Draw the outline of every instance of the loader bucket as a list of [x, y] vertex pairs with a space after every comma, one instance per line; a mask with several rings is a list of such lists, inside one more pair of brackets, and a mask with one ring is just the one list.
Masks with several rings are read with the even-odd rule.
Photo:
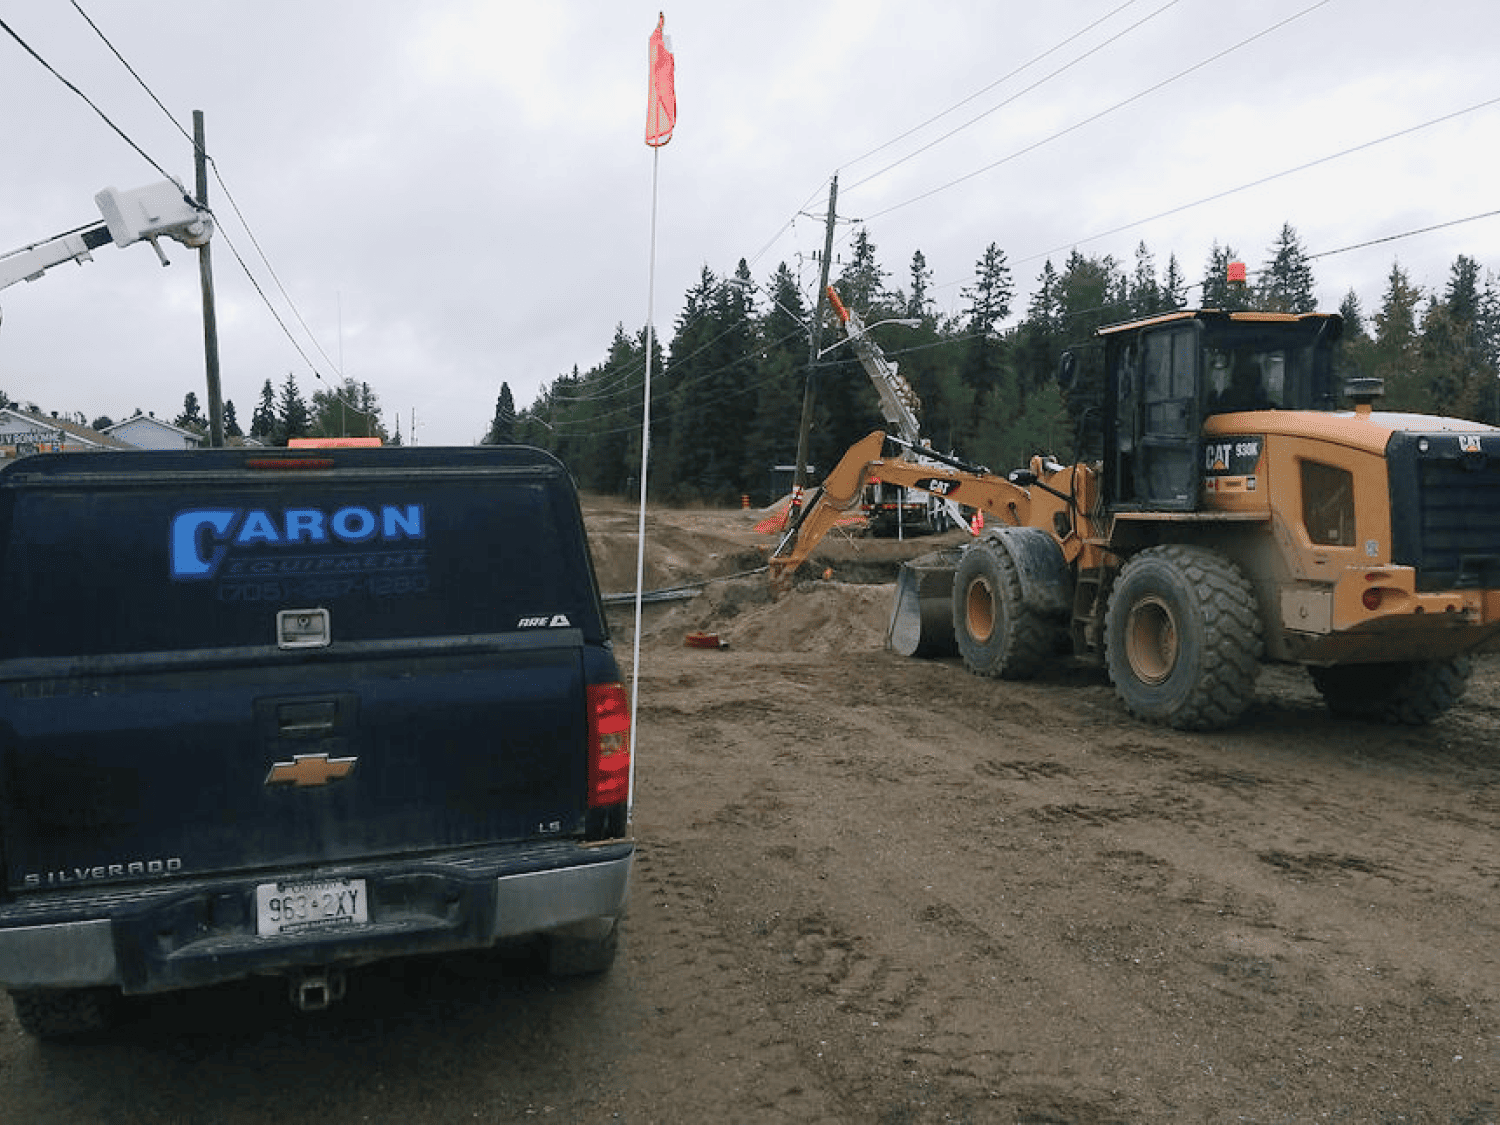
[[898, 574], [896, 597], [887, 633], [887, 647], [898, 654], [911, 657], [939, 657], [956, 655], [958, 650], [953, 625], [951, 601], [952, 586], [961, 549], [955, 548], [931, 553], [903, 563]]

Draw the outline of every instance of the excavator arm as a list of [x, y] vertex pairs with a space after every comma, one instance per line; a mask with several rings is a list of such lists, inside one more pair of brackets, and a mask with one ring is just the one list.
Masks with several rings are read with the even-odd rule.
[[972, 508], [991, 519], [1017, 527], [1030, 524], [1032, 499], [1029, 489], [998, 476], [920, 460], [916, 455], [888, 458], [882, 456], [888, 435], [877, 429], [849, 449], [800, 512], [798, 519], [786, 532], [768, 561], [773, 584], [785, 584], [839, 519], [859, 503], [863, 486], [872, 474], [882, 481], [922, 491]]

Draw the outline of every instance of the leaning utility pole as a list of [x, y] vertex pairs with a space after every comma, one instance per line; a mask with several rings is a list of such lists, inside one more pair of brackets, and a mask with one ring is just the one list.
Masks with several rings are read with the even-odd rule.
[[825, 241], [816, 300], [809, 332], [809, 354], [801, 421], [799, 428], [792, 497], [787, 520], [789, 526], [795, 526], [802, 499], [815, 394], [815, 379], [823, 315], [825, 308], [836, 218], [837, 174], [831, 180], [825, 231]]
[[[200, 282], [202, 295], [207, 391], [210, 431], [210, 446], [216, 448], [224, 446], [224, 419], [220, 385], [220, 374], [210, 248], [207, 240], [199, 248]], [[207, 168], [203, 112], [196, 109], [193, 113], [197, 203], [206, 213], [207, 209]]]

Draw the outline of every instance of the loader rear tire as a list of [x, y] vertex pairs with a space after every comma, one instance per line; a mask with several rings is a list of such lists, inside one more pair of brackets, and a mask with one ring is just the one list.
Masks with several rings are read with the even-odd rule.
[[1309, 674], [1331, 713], [1342, 718], [1407, 725], [1426, 725], [1445, 714], [1464, 694], [1472, 671], [1472, 659], [1466, 655], [1444, 661], [1406, 662], [1309, 667]]
[[1209, 730], [1233, 725], [1252, 701], [1263, 647], [1260, 620], [1252, 587], [1234, 563], [1213, 551], [1196, 546], [1168, 545], [1141, 552], [1125, 564], [1116, 580], [1106, 616], [1105, 645], [1109, 675], [1128, 710], [1139, 718], [1180, 729]]
[[1050, 619], [1025, 603], [1019, 573], [1010, 555], [993, 540], [981, 539], [966, 547], [959, 561], [953, 583], [952, 610], [955, 640], [966, 667], [976, 675], [1013, 680], [1032, 679], [1055, 655], [1057, 626]]

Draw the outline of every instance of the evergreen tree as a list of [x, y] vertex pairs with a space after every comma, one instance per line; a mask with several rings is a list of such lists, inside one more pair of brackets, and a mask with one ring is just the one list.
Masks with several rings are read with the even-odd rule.
[[1162, 308], [1166, 310], [1179, 310], [1187, 307], [1187, 283], [1176, 255], [1172, 254], [1169, 258], [1167, 268], [1161, 288]]
[[929, 290], [933, 274], [926, 262], [924, 254], [919, 249], [914, 251], [910, 266], [911, 292], [904, 305], [902, 313], [903, 317], [928, 319], [931, 309], [931, 301]]
[[878, 264], [875, 245], [870, 241], [866, 227], [862, 224], [856, 228], [852, 241], [850, 260], [839, 273], [835, 287], [846, 306], [857, 311], [869, 324], [891, 314], [884, 301], [884, 280], [887, 274]]
[[1068, 343], [1063, 328], [1064, 319], [1060, 301], [1060, 278], [1049, 259], [1038, 277], [1035, 290], [1028, 304], [1026, 315], [1012, 335], [1012, 352], [1022, 387], [1041, 387], [1053, 378], [1063, 349]]
[[[609, 494], [626, 493], [639, 472], [639, 436], [644, 380], [644, 331], [634, 340], [618, 322], [605, 362], [584, 375], [584, 394], [592, 420], [581, 424], [592, 432], [593, 438], [576, 456], [576, 471], [591, 490]], [[653, 436], [663, 433], [660, 417], [652, 417]]]
[[[664, 474], [669, 500], [732, 503], [741, 493], [745, 435], [754, 410], [755, 381], [751, 287], [744, 284], [725, 284], [704, 266], [697, 286], [689, 292], [670, 351], [667, 373], [671, 387], [669, 402], [671, 426], [666, 442]], [[749, 282], [748, 268], [741, 260], [735, 281]]]
[[1399, 263], [1393, 263], [1380, 309], [1374, 316], [1375, 333], [1371, 353], [1371, 374], [1384, 380], [1385, 405], [1392, 409], [1423, 412], [1433, 407], [1429, 391], [1417, 376], [1417, 342], [1418, 308], [1423, 298], [1420, 289], [1413, 286]]
[[268, 377], [264, 382], [258, 406], [252, 415], [250, 435], [264, 441], [274, 441], [278, 420], [275, 395], [271, 381]]
[[244, 437], [243, 432], [237, 422], [236, 410], [232, 400], [226, 400], [224, 407], [224, 430], [227, 437]]
[[1347, 342], [1356, 342], [1369, 339], [1365, 324], [1365, 319], [1360, 300], [1356, 292], [1350, 288], [1340, 304], [1339, 313], [1343, 322], [1342, 339]]
[[802, 402], [807, 379], [808, 315], [794, 274], [785, 262], [780, 263], [770, 279], [768, 305], [756, 328], [760, 358], [754, 414], [746, 440], [742, 478], [747, 492], [765, 504], [778, 498], [770, 494], [770, 471], [773, 466], [795, 464]]
[[1163, 306], [1162, 292], [1156, 277], [1155, 260], [1143, 240], [1137, 246], [1135, 257], [1135, 270], [1129, 287], [1129, 305], [1133, 316], [1145, 316], [1160, 311]]
[[100, 415], [93, 420], [89, 427], [97, 431], [104, 431], [114, 425], [113, 421], [108, 415]]
[[[494, 416], [482, 444], [494, 445], [515, 443], [515, 408], [512, 393], [507, 382], [502, 382], [496, 404]], [[621, 330], [617, 325], [617, 338]]]
[[206, 431], [207, 423], [201, 412], [197, 397], [195, 392], [190, 391], [185, 394], [183, 410], [175, 420], [177, 426], [201, 432]]
[[960, 290], [961, 297], [968, 302], [965, 312], [965, 330], [973, 335], [996, 336], [1001, 321], [1009, 316], [1014, 292], [1010, 269], [1004, 252], [992, 241], [976, 264], [976, 276], [973, 286]]
[[1495, 416], [1495, 370], [1489, 361], [1481, 337], [1479, 267], [1474, 259], [1461, 255], [1454, 263], [1444, 295], [1430, 304], [1423, 318], [1418, 347], [1419, 359], [1435, 411], [1440, 414], [1488, 421]]
[[276, 445], [286, 445], [292, 438], [308, 437], [311, 420], [308, 407], [297, 386], [294, 374], [290, 371], [282, 386], [281, 395], [278, 403]]
[[1261, 310], [1292, 313], [1304, 313], [1313, 311], [1317, 308], [1313, 275], [1306, 254], [1293, 227], [1286, 222], [1271, 249], [1271, 254], [1262, 271], [1256, 290], [1256, 301]]
[[1217, 241], [1213, 245], [1201, 285], [1202, 293], [1201, 307], [1231, 311], [1245, 311], [1251, 306], [1247, 283], [1229, 280], [1229, 266], [1239, 260], [1237, 252], [1229, 246], [1220, 247]]
[[[374, 437], [384, 439], [385, 434], [378, 397], [368, 383], [345, 376], [336, 387], [314, 391], [306, 425], [308, 433], [313, 436], [330, 437]], [[304, 436], [289, 432], [288, 437]]]

